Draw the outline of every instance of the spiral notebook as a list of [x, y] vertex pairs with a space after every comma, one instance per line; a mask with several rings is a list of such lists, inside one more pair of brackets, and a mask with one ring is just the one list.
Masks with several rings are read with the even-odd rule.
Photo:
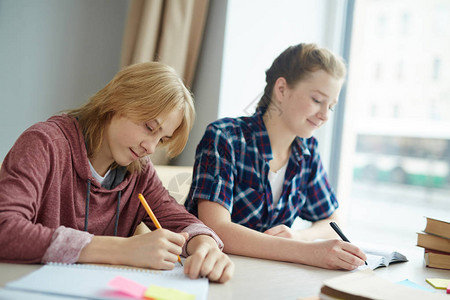
[[57, 296], [77, 297], [102, 300], [133, 299], [137, 299], [125, 294], [118, 292], [108, 285], [109, 282], [118, 276], [123, 277], [145, 286], [155, 285], [161, 287], [173, 289], [194, 295], [196, 300], [206, 300], [208, 291], [208, 281], [205, 277], [193, 280], [187, 277], [183, 272], [183, 268], [180, 265], [169, 271], [158, 271], [143, 269], [121, 268], [82, 264], [48, 264], [33, 272], [15, 281], [10, 282], [5, 285], [5, 290], [24, 292], [31, 292], [41, 294], [46, 294], [50, 297]]

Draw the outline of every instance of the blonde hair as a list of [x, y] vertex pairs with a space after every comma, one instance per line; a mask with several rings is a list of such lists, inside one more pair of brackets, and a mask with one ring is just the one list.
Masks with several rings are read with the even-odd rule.
[[[88, 158], [100, 150], [105, 128], [115, 114], [123, 115], [137, 122], [143, 122], [160, 117], [163, 121], [167, 114], [176, 109], [180, 109], [184, 114], [180, 125], [173, 134], [171, 139], [164, 144], [168, 151], [169, 157], [173, 157], [181, 153], [187, 142], [189, 133], [192, 128], [195, 116], [195, 112], [192, 95], [172, 68], [159, 62], [147, 62], [132, 65], [125, 68], [116, 74], [114, 78], [102, 89], [92, 96], [86, 104], [79, 108], [66, 112], [70, 115], [78, 119], [85, 139]], [[136, 171], [140, 172], [145, 164], [147, 159], [140, 159], [130, 164], [127, 168], [130, 172]]]
[[332, 76], [338, 79], [343, 79], [346, 74], [346, 67], [342, 58], [334, 54], [326, 48], [319, 48], [315, 43], [307, 44], [303, 43], [294, 46], [290, 46], [275, 59], [271, 66], [266, 72], [266, 85], [264, 93], [259, 102], [257, 107], [265, 109], [270, 105], [274, 85], [277, 79], [281, 77], [285, 78], [289, 86], [292, 87], [300, 81], [308, 77], [311, 73], [322, 69]]

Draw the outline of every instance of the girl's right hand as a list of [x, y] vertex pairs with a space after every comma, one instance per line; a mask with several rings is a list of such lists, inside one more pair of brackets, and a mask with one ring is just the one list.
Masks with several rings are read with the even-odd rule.
[[354, 245], [350, 243], [335, 239], [331, 240], [326, 240], [307, 243], [305, 249], [307, 250], [301, 253], [306, 264], [328, 269], [336, 269], [353, 270], [364, 264], [364, 262], [367, 258], [363, 251]]
[[164, 229], [158, 229], [148, 233], [133, 236], [125, 239], [122, 251], [124, 255], [128, 255], [125, 259], [127, 265], [157, 269], [162, 270], [173, 269], [175, 264], [178, 262], [178, 257], [182, 252], [182, 248], [188, 237], [188, 233], [177, 233]]

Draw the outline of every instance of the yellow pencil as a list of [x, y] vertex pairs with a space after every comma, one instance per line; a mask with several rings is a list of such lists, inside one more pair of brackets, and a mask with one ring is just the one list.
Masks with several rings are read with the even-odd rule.
[[[156, 227], [156, 228], [161, 229], [162, 227], [151, 209], [144, 197], [140, 192], [138, 195], [138, 196], [140, 200], [146, 211], [150, 217]], [[178, 256], [178, 262], [183, 266], [180, 256]]]

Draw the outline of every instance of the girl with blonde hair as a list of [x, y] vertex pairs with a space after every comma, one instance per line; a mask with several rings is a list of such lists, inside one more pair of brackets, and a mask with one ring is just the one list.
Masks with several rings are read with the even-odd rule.
[[[148, 156], [160, 145], [167, 147], [169, 155], [175, 156], [181, 152], [186, 144], [194, 120], [195, 112], [191, 94], [171, 67], [156, 62], [150, 62], [129, 66], [121, 71], [83, 106], [31, 126], [18, 139], [5, 158], [0, 173], [0, 261], [14, 263], [45, 263], [50, 262], [73, 263], [101, 263], [118, 264], [159, 269], [172, 269], [180, 254], [186, 257], [184, 271], [192, 278], [206, 275], [211, 281], [226, 282], [232, 277], [234, 267], [228, 256], [221, 252], [223, 244], [214, 232], [189, 213], [171, 197], [162, 185]], [[157, 229], [140, 203], [138, 196], [141, 192], [144, 196], [164, 229]], [[153, 231], [140, 235], [132, 235], [142, 221]]]

